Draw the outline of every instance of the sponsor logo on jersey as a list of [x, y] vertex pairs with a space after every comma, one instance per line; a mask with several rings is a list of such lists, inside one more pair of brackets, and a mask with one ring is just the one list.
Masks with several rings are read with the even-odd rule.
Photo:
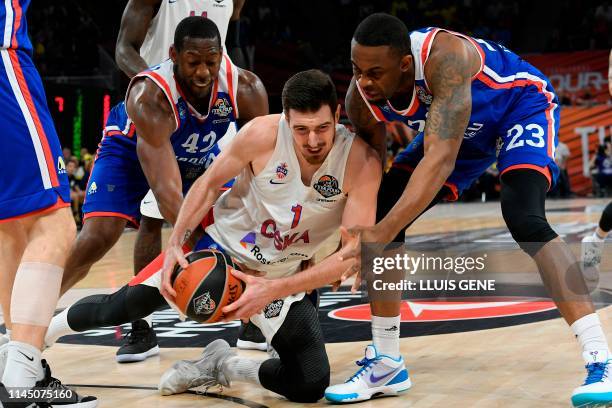
[[425, 104], [429, 105], [432, 103], [433, 99], [433, 95], [427, 92], [424, 88], [420, 86], [416, 86], [416, 93], [419, 100]]
[[338, 187], [338, 180], [334, 177], [330, 175], [325, 175], [320, 177], [318, 181], [314, 184], [313, 188], [320, 193], [323, 197], [327, 198], [332, 197], [338, 195], [342, 192]]
[[185, 103], [179, 103], [178, 106], [179, 116], [181, 120], [184, 120], [186, 118], [187, 112], [186, 108], [184, 104]]
[[211, 111], [214, 114], [221, 117], [226, 117], [231, 113], [233, 109], [231, 105], [227, 100], [226, 98], [219, 98], [214, 104], [214, 106]]
[[97, 191], [97, 185], [95, 181], [93, 181], [88, 190], [88, 195], [93, 194], [95, 194]]
[[240, 241], [240, 245], [245, 249], [247, 249], [247, 244], [255, 245], [256, 243], [256, 233], [254, 232], [249, 232], [248, 234], [243, 237]]
[[272, 318], [279, 316], [281, 312], [284, 303], [284, 299], [278, 299], [273, 301], [265, 307], [263, 313], [265, 318], [269, 319]]
[[218, 7], [223, 8], [227, 7], [225, 6], [227, 5], [222, 3], [226, 0], [214, 0], [215, 2], [215, 4], [213, 4], [213, 7]]
[[268, 219], [262, 223], [260, 233], [263, 237], [274, 239], [274, 245], [277, 250], [282, 251], [288, 247], [301, 241], [305, 244], [309, 244], [309, 231], [289, 233], [282, 236], [280, 231], [278, 231], [276, 222], [272, 219]]
[[209, 294], [211, 293], [207, 291], [198, 297], [193, 300], [194, 304], [194, 310], [197, 315], [208, 315], [212, 313], [216, 308], [216, 304]]
[[66, 174], [66, 166], [64, 161], [62, 157], [60, 156], [58, 156], [57, 166], [58, 170], [58, 174]]
[[475, 122], [467, 126], [465, 133], [464, 131], [464, 139], [470, 139], [477, 135], [478, 132], [483, 128], [484, 124]]

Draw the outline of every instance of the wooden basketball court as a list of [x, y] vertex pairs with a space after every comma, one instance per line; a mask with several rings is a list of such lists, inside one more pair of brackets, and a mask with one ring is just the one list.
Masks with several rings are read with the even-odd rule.
[[[447, 406], [480, 407], [567, 407], [573, 389], [583, 381], [585, 372], [579, 346], [569, 328], [561, 318], [539, 322], [475, 331], [401, 338], [401, 348], [413, 381], [413, 388], [399, 397], [379, 399], [359, 404], [364, 407], [434, 407]], [[119, 364], [114, 360], [116, 347], [66, 344], [59, 343], [42, 355], [50, 361], [54, 374], [65, 383], [76, 385], [80, 392], [99, 396], [100, 407], [183, 407], [200, 406], [229, 407], [241, 405], [252, 407], [296, 406], [275, 394], [252, 385], [236, 383], [229, 390], [210, 389], [211, 395], [189, 394], [161, 397], [156, 389], [160, 375], [178, 359], [195, 359], [201, 352], [202, 348], [162, 348], [160, 355], [141, 363]], [[442, 204], [422, 217], [409, 231], [409, 235], [472, 231], [504, 226], [498, 203]], [[89, 276], [60, 300], [60, 307], [64, 307], [80, 297], [96, 292], [108, 292], [125, 284], [132, 274], [132, 251], [135, 232], [126, 232], [112, 251], [92, 269]], [[600, 199], [574, 199], [547, 202], [548, 218], [555, 228], [575, 231], [578, 236], [591, 232], [608, 200]], [[327, 345], [332, 371], [332, 383], [343, 381], [357, 369], [354, 361], [363, 357], [363, 349], [368, 342], [340, 342]], [[608, 306], [598, 311], [609, 338], [612, 339], [612, 310]], [[612, 253], [608, 245], [601, 268], [602, 272], [612, 272]], [[601, 279], [599, 290], [612, 289], [612, 284]], [[264, 352], [240, 352], [242, 354], [265, 358]], [[580, 246], [576, 243], [571, 247], [578, 255]], [[322, 400], [313, 406], [329, 405]]]

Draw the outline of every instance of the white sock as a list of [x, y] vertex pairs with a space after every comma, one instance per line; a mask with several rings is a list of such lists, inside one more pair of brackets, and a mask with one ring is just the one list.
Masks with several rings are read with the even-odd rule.
[[373, 343], [379, 354], [387, 355], [393, 358], [399, 358], [400, 356], [399, 344], [400, 332], [400, 316], [390, 317], [381, 317], [372, 315], [372, 333]]
[[6, 331], [5, 335], [10, 341], [12, 331], [11, 329], [6, 328], [5, 331]]
[[61, 337], [67, 335], [74, 334], [78, 333], [78, 332], [70, 328], [67, 319], [67, 315], [69, 310], [69, 306], [60, 313], [52, 318], [47, 331], [44, 342], [46, 347], [50, 347]]
[[151, 314], [146, 317], [142, 319], [145, 320], [150, 328], [152, 328], [153, 320], [153, 314]]
[[571, 326], [571, 328], [578, 340], [584, 352], [597, 351], [603, 350], [609, 352], [609, 348], [608, 343], [602, 329], [600, 319], [596, 313], [591, 313], [575, 321]]
[[598, 234], [599, 228], [598, 228], [594, 231], [593, 236], [598, 242], [604, 242], [607, 236], [607, 232], [604, 236], [601, 236]]
[[255, 360], [234, 356], [223, 362], [223, 372], [229, 377], [228, 381], [241, 381], [259, 385], [261, 385], [259, 378], [259, 369], [264, 360]]
[[41, 351], [35, 347], [29, 344], [15, 341], [8, 342], [8, 352], [6, 365], [2, 379], [2, 383], [7, 387], [23, 387], [30, 388], [34, 386], [36, 382], [44, 379], [44, 374], [41, 363]]

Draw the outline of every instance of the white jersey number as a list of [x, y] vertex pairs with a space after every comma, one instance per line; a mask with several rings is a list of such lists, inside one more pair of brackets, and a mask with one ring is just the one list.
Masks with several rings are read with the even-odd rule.
[[[523, 128], [521, 124], [517, 124], [508, 130], [507, 137], [513, 137], [505, 150], [508, 151], [514, 148], [525, 146], [525, 143], [530, 146], [537, 148], [541, 148], [545, 146], [544, 135], [544, 130], [539, 124], [529, 124]], [[524, 129], [531, 132], [525, 135], [522, 139], [521, 137], [524, 133]]]

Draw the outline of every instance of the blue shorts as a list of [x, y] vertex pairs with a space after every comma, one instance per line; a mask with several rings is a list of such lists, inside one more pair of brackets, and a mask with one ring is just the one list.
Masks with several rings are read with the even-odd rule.
[[126, 219], [129, 226], [137, 228], [141, 217], [140, 210], [140, 203], [150, 188], [143, 171], [138, 160], [127, 158], [112, 154], [105, 155], [96, 157], [88, 182], [83, 208], [84, 220], [93, 217], [117, 217]]
[[0, 151], [0, 221], [6, 221], [70, 205], [70, 189], [61, 147], [47, 104], [42, 81], [28, 54], [24, 51], [3, 49], [0, 65], [0, 128], [2, 132], [2, 147]]
[[[94, 217], [117, 217], [126, 219], [131, 227], [138, 228], [141, 217], [140, 204], [150, 188], [139, 161], [130, 156], [121, 156], [113, 152], [104, 154], [96, 157], [87, 186], [83, 208], [84, 220]], [[183, 181], [183, 195], [187, 192], [195, 180], [191, 179], [187, 182]], [[227, 188], [231, 187], [232, 181], [226, 184]]]
[[[466, 143], [462, 144], [453, 171], [444, 184], [453, 192], [447, 198], [450, 202], [458, 199], [462, 192], [467, 189], [496, 161], [500, 175], [513, 169], [531, 169], [540, 172], [549, 180], [549, 187], [555, 186], [559, 171], [554, 159], [554, 151], [558, 143], [559, 117], [560, 108], [551, 109], [551, 105], [543, 94], [535, 92], [527, 92], [522, 95], [515, 108], [500, 121], [496, 135], [480, 142], [480, 149], [470, 149]], [[396, 156], [393, 166], [411, 172], [424, 156], [424, 133], [420, 132], [406, 148]]]

